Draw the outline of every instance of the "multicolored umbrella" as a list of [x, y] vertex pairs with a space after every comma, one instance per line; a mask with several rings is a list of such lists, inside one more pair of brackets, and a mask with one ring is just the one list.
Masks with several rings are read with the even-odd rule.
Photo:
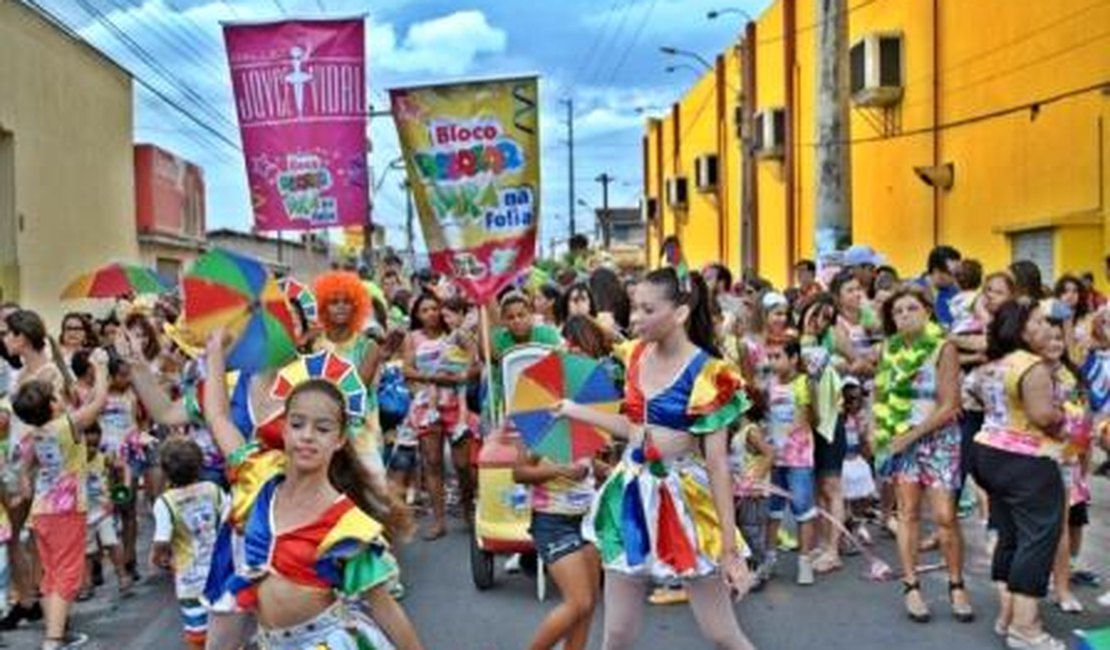
[[278, 280], [279, 286], [290, 301], [295, 301], [299, 303], [309, 321], [314, 323], [317, 318], [318, 308], [318, 304], [315, 296], [308, 287], [290, 276]]
[[165, 293], [173, 286], [151, 269], [137, 265], [121, 263], [113, 263], [87, 273], [83, 274], [72, 281], [61, 293], [62, 300], [89, 298], [115, 298], [130, 295], [153, 294]]
[[556, 350], [520, 372], [510, 401], [509, 418], [520, 433], [527, 447], [538, 455], [559, 463], [567, 463], [580, 459], [592, 457], [608, 443], [608, 434], [589, 424], [553, 416], [551, 410], [558, 401], [565, 398], [610, 413], [618, 413], [622, 396], [614, 384], [607, 370], [595, 359]]
[[327, 351], [322, 351], [314, 354], [303, 356], [281, 369], [276, 378], [271, 391], [273, 397], [283, 400], [287, 399], [296, 386], [311, 379], [324, 379], [337, 386], [343, 394], [346, 401], [345, 407], [348, 417], [354, 419], [365, 418], [367, 405], [367, 390], [360, 378], [357, 367], [339, 356]]
[[184, 304], [182, 322], [196, 340], [205, 340], [216, 329], [224, 327], [233, 339], [227, 358], [228, 368], [251, 372], [283, 366], [296, 358], [294, 319], [289, 303], [273, 277], [260, 261], [225, 250], [216, 249], [198, 258], [182, 281]]

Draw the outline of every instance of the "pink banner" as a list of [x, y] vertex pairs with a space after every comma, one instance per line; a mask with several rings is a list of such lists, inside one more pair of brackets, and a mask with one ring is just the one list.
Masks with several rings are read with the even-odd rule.
[[364, 224], [368, 215], [367, 151], [367, 115], [363, 19], [346, 20], [297, 20], [265, 24], [224, 25], [224, 32], [254, 214], [254, 227], [258, 230], [300, 230]]

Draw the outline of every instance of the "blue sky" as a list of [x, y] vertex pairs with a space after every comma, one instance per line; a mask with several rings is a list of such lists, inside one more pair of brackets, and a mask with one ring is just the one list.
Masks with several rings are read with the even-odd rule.
[[[447, 79], [531, 72], [541, 75], [542, 178], [541, 241], [566, 237], [568, 180], [563, 97], [576, 102], [576, 194], [592, 206], [601, 206], [601, 192], [595, 176], [606, 171], [617, 179], [610, 187], [610, 205], [636, 206], [641, 182], [640, 138], [645, 117], [666, 110], [695, 80], [694, 72], [684, 68], [670, 74], [663, 71], [669, 60], [657, 51], [662, 44], [693, 50], [708, 58], [733, 42], [743, 19], [733, 12], [708, 21], [706, 11], [732, 6], [756, 15], [770, 0], [507, 0], [465, 3], [442, 0], [381, 0], [372, 3], [348, 0], [38, 0], [80, 34], [231, 141], [239, 142], [219, 21], [279, 19], [285, 16], [346, 16], [367, 13], [368, 74], [373, 104], [385, 108], [387, 88]], [[135, 139], [141, 142], [153, 142], [203, 166], [207, 177], [209, 227], [250, 228], [250, 210], [241, 154], [136, 83], [135, 88]], [[372, 121], [372, 166], [382, 186], [375, 200], [375, 221], [387, 227], [390, 245], [403, 246], [404, 200], [399, 172], [382, 172], [399, 153], [393, 120], [379, 118]], [[577, 215], [578, 229], [593, 228], [593, 214], [579, 206]]]

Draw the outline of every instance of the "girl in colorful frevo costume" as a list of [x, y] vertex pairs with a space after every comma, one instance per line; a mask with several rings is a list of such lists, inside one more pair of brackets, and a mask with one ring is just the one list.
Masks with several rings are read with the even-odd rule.
[[327, 650], [399, 649], [416, 650], [422, 647], [413, 626], [386, 586], [396, 576], [397, 566], [388, 553], [382, 525], [369, 515], [378, 507], [366, 500], [368, 476], [356, 457], [349, 428], [359, 426], [367, 413], [365, 388], [356, 395], [345, 394], [332, 380], [328, 369], [340, 361], [329, 354], [315, 374], [308, 362], [309, 379], [293, 386], [289, 377], [282, 450], [264, 450], [255, 442], [248, 443], [229, 415], [221, 331], [209, 340], [207, 359], [209, 381], [205, 384], [205, 416], [215, 439], [226, 457], [233, 481], [231, 518], [244, 534], [245, 570], [234, 578], [233, 592], [240, 606], [257, 614], [261, 647], [276, 650], [311, 648]]
[[555, 413], [600, 427], [630, 441], [622, 460], [601, 489], [584, 523], [585, 534], [599, 549], [605, 571], [605, 650], [632, 648], [639, 634], [645, 597], [652, 580], [682, 579], [703, 635], [718, 648], [732, 650], [753, 648], [739, 627], [729, 593], [747, 591], [751, 581], [746, 562], [747, 548], [736, 529], [728, 457], [728, 429], [748, 407], [739, 373], [716, 357], [712, 318], [703, 280], [667, 266], [648, 274], [637, 288], [631, 323], [637, 339], [623, 344], [618, 350], [626, 365], [625, 415], [609, 415], [570, 401], [559, 403]]

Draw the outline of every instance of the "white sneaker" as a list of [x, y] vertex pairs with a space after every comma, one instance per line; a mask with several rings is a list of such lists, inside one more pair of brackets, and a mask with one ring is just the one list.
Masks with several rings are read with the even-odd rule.
[[1110, 591], [1107, 592], [1098, 597], [1097, 601], [1100, 606], [1110, 608]]
[[813, 585], [815, 581], [812, 558], [806, 554], [801, 554], [798, 559], [798, 565], [797, 584], [802, 585]]
[[511, 574], [521, 572], [521, 554], [512, 554], [506, 561], [504, 567], [505, 571]]

